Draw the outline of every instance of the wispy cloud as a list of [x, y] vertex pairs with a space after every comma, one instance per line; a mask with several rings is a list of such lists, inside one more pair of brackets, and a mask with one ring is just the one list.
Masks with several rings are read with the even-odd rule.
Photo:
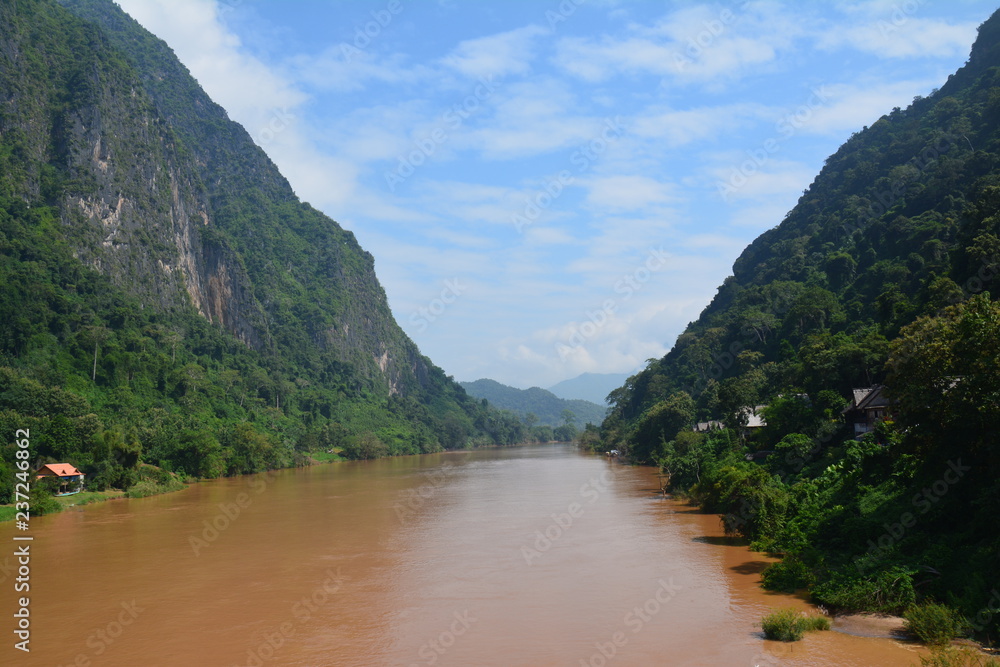
[[491, 76], [501, 77], [513, 74], [525, 74], [529, 72], [534, 55], [534, 45], [538, 38], [546, 35], [550, 32], [545, 28], [534, 25], [531, 25], [502, 33], [460, 42], [453, 51], [442, 60], [443, 64], [470, 78], [475, 78]]

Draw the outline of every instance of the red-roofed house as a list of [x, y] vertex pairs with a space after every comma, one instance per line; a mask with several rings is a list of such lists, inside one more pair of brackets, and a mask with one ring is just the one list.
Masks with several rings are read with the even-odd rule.
[[37, 471], [37, 479], [42, 479], [48, 477], [58, 477], [60, 480], [60, 487], [58, 495], [69, 495], [77, 493], [83, 490], [84, 480], [85, 474], [80, 471], [70, 464], [66, 463], [54, 463], [45, 465]]

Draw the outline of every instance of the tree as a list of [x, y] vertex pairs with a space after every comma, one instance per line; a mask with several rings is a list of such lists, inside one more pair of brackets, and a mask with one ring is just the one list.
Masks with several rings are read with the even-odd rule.
[[85, 327], [87, 337], [94, 346], [92, 372], [91, 382], [96, 382], [96, 373], [99, 349], [101, 344], [107, 340], [110, 336], [110, 330], [103, 326], [94, 325]]
[[968, 301], [946, 308], [940, 316], [926, 316], [903, 328], [900, 337], [892, 342], [888, 382], [892, 397], [898, 402], [900, 426], [906, 429], [905, 442], [913, 451], [936, 458], [966, 455], [988, 465], [995, 473], [1000, 467], [995, 434], [1000, 430], [1000, 337], [1000, 305], [991, 301], [988, 293], [972, 296]]
[[685, 392], [681, 391], [673, 394], [667, 399], [653, 406], [641, 419], [636, 430], [634, 446], [631, 451], [632, 457], [638, 462], [649, 462], [658, 454], [663, 444], [673, 439], [681, 429], [688, 427], [693, 422], [695, 410], [694, 400]]

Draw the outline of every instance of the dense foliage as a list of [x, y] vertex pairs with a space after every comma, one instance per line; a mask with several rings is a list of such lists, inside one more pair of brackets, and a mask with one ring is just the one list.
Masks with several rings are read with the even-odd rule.
[[[1000, 553], [994, 518], [1000, 513], [1000, 308], [992, 294], [1000, 294], [1000, 135], [1000, 15], [982, 25], [968, 63], [939, 90], [904, 110], [897, 109], [855, 135], [836, 152], [782, 223], [752, 242], [712, 302], [678, 339], [673, 349], [614, 391], [600, 446], [627, 452], [635, 461], [660, 463], [675, 489], [688, 491], [708, 509], [723, 513], [727, 530], [751, 539], [755, 547], [783, 554], [785, 559], [764, 574], [765, 586], [783, 589], [810, 588], [813, 598], [832, 607], [899, 613], [934, 600], [962, 612], [977, 636], [997, 638], [1000, 625], [995, 592]], [[884, 383], [893, 404], [890, 417], [858, 442], [840, 414], [855, 389]], [[722, 419], [729, 430], [696, 434], [692, 422]], [[758, 405], [766, 427], [745, 428]]]

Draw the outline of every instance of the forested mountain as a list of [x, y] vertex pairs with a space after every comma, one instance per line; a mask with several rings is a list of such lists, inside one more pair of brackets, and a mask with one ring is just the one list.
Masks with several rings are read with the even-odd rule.
[[[628, 450], [636, 460], [661, 463], [677, 490], [688, 490], [708, 508], [725, 512], [728, 529], [753, 539], [757, 547], [787, 555], [764, 578], [773, 587], [809, 586], [816, 599], [834, 607], [902, 612], [915, 601], [938, 600], [959, 609], [979, 636], [997, 636], [999, 614], [984, 613], [1000, 566], [1000, 543], [994, 521], [1000, 510], [1000, 359], [1000, 170], [1000, 14], [982, 25], [967, 64], [938, 89], [856, 133], [835, 153], [781, 224], [760, 236], [742, 253], [712, 302], [682, 334], [672, 349], [613, 393], [613, 409], [602, 427], [603, 447]], [[885, 382], [892, 405], [873, 433], [856, 442], [840, 416], [853, 390]], [[712, 418], [724, 420], [731, 429], [710, 435], [691, 433], [690, 424]], [[742, 430], [753, 406], [764, 406], [765, 428]]]
[[142, 473], [142, 461], [199, 476], [242, 473], [294, 464], [307, 452], [343, 451], [347, 455], [363, 457], [515, 442], [522, 436], [517, 419], [483, 407], [421, 354], [393, 320], [371, 259], [351, 233], [297, 198], [287, 182], [251, 137], [205, 94], [168, 47], [107, 0], [18, 0], [0, 3], [0, 309], [0, 431], [30, 427], [35, 458], [73, 462], [95, 486], [131, 486]]
[[537, 419], [537, 425], [556, 427], [566, 423], [567, 411], [572, 415], [571, 423], [581, 427], [588, 423], [601, 424], [606, 414], [607, 408], [588, 401], [577, 399], [568, 400], [560, 398], [548, 390], [534, 387], [524, 390], [511, 387], [489, 379], [481, 379], [473, 382], [461, 382], [462, 387], [473, 397], [488, 400], [491, 405], [503, 410], [509, 410], [523, 419], [532, 413]]

